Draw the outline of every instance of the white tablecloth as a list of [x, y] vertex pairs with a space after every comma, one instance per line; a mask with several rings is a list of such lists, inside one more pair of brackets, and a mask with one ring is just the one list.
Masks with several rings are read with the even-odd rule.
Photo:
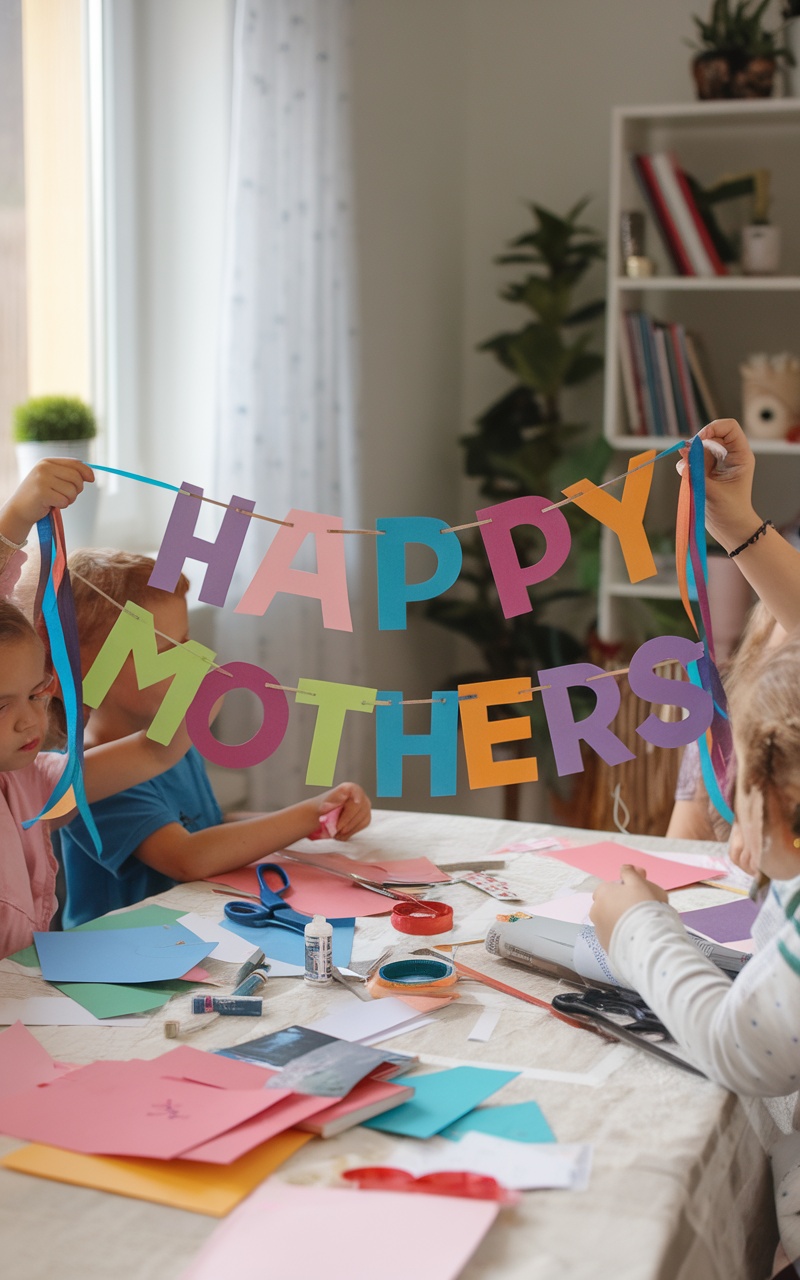
[[[433, 1025], [391, 1040], [391, 1045], [433, 1065], [468, 1062], [516, 1067], [523, 1073], [502, 1091], [504, 1103], [536, 1099], [560, 1142], [591, 1142], [595, 1151], [589, 1189], [584, 1192], [543, 1191], [527, 1193], [519, 1207], [503, 1212], [462, 1275], [465, 1280], [755, 1280], [767, 1275], [776, 1237], [766, 1146], [776, 1130], [762, 1103], [745, 1103], [715, 1085], [658, 1062], [637, 1049], [609, 1045], [589, 1033], [566, 1026], [535, 1007], [473, 984], [464, 984], [462, 999], [437, 1014]], [[213, 1218], [0, 1170], [0, 1275], [13, 1280], [175, 1280], [217, 1224]], [[377, 811], [369, 829], [344, 848], [357, 857], [448, 856], [490, 852], [508, 841], [549, 833], [555, 828], [473, 818]], [[261, 1022], [218, 1018], [189, 1042], [209, 1050], [296, 1022], [309, 1023], [354, 997], [340, 987], [320, 991], [290, 978], [270, 980]], [[174, 1001], [136, 1028], [33, 1028], [34, 1035], [58, 1059], [79, 1063], [101, 1058], [153, 1057], [173, 1046], [163, 1035], [163, 1021], [176, 1015]], [[274, 1175], [284, 1179], [322, 1179], [349, 1162], [384, 1163], [393, 1139], [359, 1127], [326, 1142], [312, 1141]], [[585, 879], [581, 872], [540, 855], [528, 854], [505, 872], [531, 899], [542, 900]], [[551, 998], [556, 984], [488, 955], [481, 945], [462, 948], [458, 958], [539, 996]], [[155, 900], [220, 919], [222, 899], [207, 884], [187, 884]], [[40, 995], [51, 990], [39, 977], [0, 963], [0, 995]], [[466, 1040], [483, 1002], [502, 1008], [501, 1020], [487, 1043]], [[476, 890], [461, 884], [445, 891], [459, 921], [485, 900]], [[679, 908], [713, 904], [723, 896], [719, 890], [695, 886], [672, 897]], [[563, 830], [576, 844], [620, 837]], [[631, 836], [625, 843], [658, 852], [666, 842]], [[267, 1263], [269, 1241], [264, 1237], [265, 1257], [250, 1274], [276, 1280]], [[708, 853], [716, 847], [673, 843], [668, 847]], [[0, 1137], [0, 1154], [20, 1144]], [[362, 936], [382, 926], [361, 922]], [[409, 1277], [413, 1277], [413, 1241], [409, 1246]]]

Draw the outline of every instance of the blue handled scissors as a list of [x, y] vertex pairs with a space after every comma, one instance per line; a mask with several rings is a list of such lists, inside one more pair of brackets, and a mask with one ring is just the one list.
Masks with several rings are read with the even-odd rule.
[[[264, 863], [257, 866], [257, 876], [259, 883], [260, 902], [236, 901], [226, 903], [224, 910], [227, 917], [237, 924], [249, 927], [260, 928], [272, 925], [289, 929], [302, 934], [311, 917], [295, 912], [281, 896], [290, 885], [290, 880], [284, 868], [277, 864]], [[276, 891], [272, 890], [267, 883], [266, 877], [269, 872], [276, 874], [281, 882], [281, 887]]]

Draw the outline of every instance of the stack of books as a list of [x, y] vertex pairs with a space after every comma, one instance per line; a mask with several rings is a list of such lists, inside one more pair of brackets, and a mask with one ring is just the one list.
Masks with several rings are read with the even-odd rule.
[[675, 272], [684, 276], [710, 277], [729, 274], [714, 239], [718, 232], [711, 220], [706, 217], [696, 198], [697, 184], [681, 168], [672, 152], [634, 153], [631, 158], [634, 171], [662, 238]]
[[678, 323], [666, 323], [656, 320], [645, 311], [631, 310], [624, 313], [620, 331], [620, 361], [630, 435], [689, 437], [718, 415], [713, 396], [699, 358], [696, 340]]

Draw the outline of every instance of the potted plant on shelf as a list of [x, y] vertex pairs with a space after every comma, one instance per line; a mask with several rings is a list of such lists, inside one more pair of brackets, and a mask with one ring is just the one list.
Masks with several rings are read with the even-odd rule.
[[772, 31], [763, 24], [763, 16], [771, 0], [714, 0], [707, 21], [693, 15], [700, 39], [689, 43], [697, 51], [692, 62], [692, 70], [699, 99], [771, 97], [776, 69], [779, 61], [794, 66], [795, 59], [785, 40], [785, 26]]
[[[12, 434], [15, 444], [19, 477], [25, 476], [39, 460], [46, 457], [68, 457], [90, 462], [91, 443], [97, 433], [96, 419], [92, 408], [77, 396], [45, 395], [31, 398], [16, 407], [14, 411]], [[63, 514], [65, 533], [71, 548], [91, 543], [95, 521], [99, 494], [96, 485], [88, 485], [79, 500]]]
[[[501, 296], [526, 312], [520, 328], [496, 334], [478, 347], [491, 353], [516, 380], [509, 390], [477, 419], [477, 431], [462, 438], [466, 474], [478, 481], [480, 494], [492, 504], [530, 494], [558, 497], [562, 487], [584, 477], [600, 482], [610, 455], [609, 445], [582, 425], [565, 420], [561, 394], [599, 375], [604, 357], [590, 349], [595, 324], [604, 313], [604, 298], [580, 303], [575, 296], [587, 271], [606, 256], [604, 243], [595, 230], [579, 221], [587, 202], [583, 200], [562, 217], [536, 204], [531, 205], [534, 227], [511, 242], [510, 251], [496, 258], [498, 265], [523, 265], [525, 276], [502, 289]], [[427, 604], [426, 616], [470, 640], [480, 653], [481, 667], [447, 678], [455, 684], [517, 676], [529, 677], [538, 669], [585, 660], [596, 612], [599, 571], [599, 525], [571, 504], [563, 508], [572, 534], [572, 551], [567, 565], [549, 580], [530, 588], [532, 612], [505, 619], [478, 529], [463, 539], [464, 566], [458, 587]], [[540, 699], [504, 708], [503, 715], [519, 714], [532, 717], [541, 774], [555, 785], [557, 780], [546, 746], [540, 753], [538, 743], [549, 743]], [[521, 525], [513, 534], [520, 563], [535, 563], [542, 555], [538, 531]], [[506, 816], [518, 814], [518, 787], [506, 787]]]

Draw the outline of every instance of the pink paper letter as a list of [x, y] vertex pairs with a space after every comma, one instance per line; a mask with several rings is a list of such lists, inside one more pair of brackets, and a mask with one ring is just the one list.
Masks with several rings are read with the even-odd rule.
[[[550, 500], [533, 495], [513, 499], [498, 505], [478, 510], [476, 514], [479, 520], [490, 519], [492, 523], [479, 527], [497, 589], [504, 617], [511, 618], [531, 611], [532, 607], [527, 587], [546, 580], [562, 567], [569, 554], [571, 539], [568, 523], [561, 511], [554, 509], [543, 514], [543, 509], [551, 505]], [[511, 529], [524, 523], [541, 529], [546, 541], [545, 553], [535, 565], [521, 565], [511, 536]]]
[[[237, 613], [263, 615], [278, 592], [319, 599], [322, 607], [323, 624], [326, 629], [352, 631], [347, 585], [343, 535], [327, 533], [330, 528], [342, 529], [342, 518], [291, 509], [286, 519], [294, 528], [280, 527], [273, 541], [236, 609]], [[314, 536], [318, 571], [312, 572], [291, 568], [291, 563], [308, 535]]]

